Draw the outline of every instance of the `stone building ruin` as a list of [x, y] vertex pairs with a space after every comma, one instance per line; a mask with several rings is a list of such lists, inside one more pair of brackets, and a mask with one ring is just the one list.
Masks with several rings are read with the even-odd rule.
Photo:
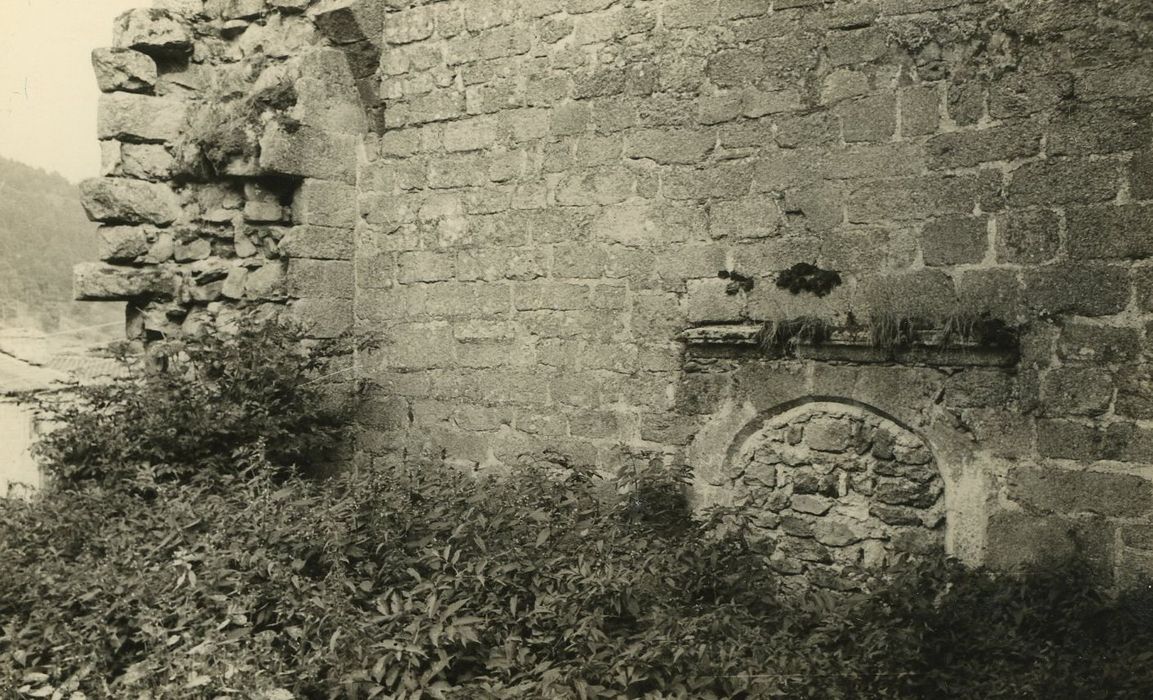
[[84, 183], [86, 209], [102, 226], [103, 261], [77, 268], [78, 298], [128, 301], [127, 335], [141, 341], [211, 328], [245, 309], [295, 319], [319, 339], [350, 331], [382, 333], [386, 343], [346, 358], [333, 390], [368, 386], [354, 451], [361, 464], [423, 453], [486, 469], [549, 451], [607, 469], [652, 456], [693, 467], [695, 504], [757, 503], [763, 535], [781, 543], [773, 566], [818, 585], [849, 588], [892, 553], [942, 545], [966, 562], [1010, 569], [1079, 554], [1107, 581], [1130, 582], [1153, 569], [1153, 12], [1133, 0], [159, 0], [118, 18], [113, 47], [95, 52], [104, 176]]

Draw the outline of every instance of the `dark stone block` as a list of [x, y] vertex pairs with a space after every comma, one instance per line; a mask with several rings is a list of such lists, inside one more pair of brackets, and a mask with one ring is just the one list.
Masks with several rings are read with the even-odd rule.
[[1050, 159], [1026, 163], [1013, 172], [1008, 192], [1010, 203], [1019, 206], [1071, 203], [1095, 203], [1113, 199], [1119, 190], [1120, 178], [1118, 166], [1112, 161], [1072, 158], [1068, 159]]
[[937, 266], [979, 262], [984, 258], [988, 243], [987, 219], [980, 217], [959, 217], [930, 221], [925, 227], [922, 234], [922, 249], [925, 265]]
[[1059, 226], [1061, 221], [1055, 211], [1044, 209], [1009, 211], [997, 216], [997, 256], [1000, 261], [1005, 262], [1031, 264], [1042, 263], [1053, 259], [1059, 250], [1060, 242]]
[[1125, 260], [1140, 259], [1153, 256], [1153, 205], [1095, 206], [1070, 208], [1067, 213], [1068, 223], [1068, 244], [1070, 257], [1074, 259]]
[[1100, 264], [1061, 264], [1025, 270], [1025, 298], [1028, 306], [1038, 312], [1050, 314], [1075, 314], [1087, 316], [1101, 316], [1119, 313], [1128, 304], [1130, 292], [1127, 268]]
[[1054, 416], [1076, 415], [1091, 416], [1101, 415], [1107, 411], [1112, 400], [1114, 387], [1112, 375], [1108, 370], [1096, 367], [1066, 367], [1052, 368], [1043, 375], [1041, 386], [1041, 397], [1043, 409], [1047, 415]]
[[915, 509], [899, 506], [895, 506], [875, 503], [870, 505], [869, 513], [883, 522], [890, 525], [905, 526], [915, 526], [921, 524], [921, 512]]
[[893, 505], [903, 505], [925, 508], [935, 505], [941, 494], [941, 485], [932, 482], [921, 484], [914, 483], [907, 481], [884, 481], [878, 484], [876, 491], [876, 499], [884, 504]]
[[1018, 124], [976, 131], [961, 131], [938, 135], [929, 140], [926, 145], [929, 166], [933, 169], [949, 169], [975, 166], [987, 162], [1016, 160], [1033, 156], [1040, 152], [1041, 135], [1037, 127], [1032, 124]]

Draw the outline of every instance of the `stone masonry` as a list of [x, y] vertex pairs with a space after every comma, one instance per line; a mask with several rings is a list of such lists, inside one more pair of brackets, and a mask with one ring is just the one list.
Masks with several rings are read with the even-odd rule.
[[774, 417], [741, 445], [735, 459], [728, 465], [729, 490], [732, 500], [756, 514], [749, 526], [755, 540], [770, 540], [775, 547], [768, 564], [782, 576], [783, 586], [813, 585], [840, 590], [855, 590], [869, 583], [872, 573], [890, 563], [897, 554], [913, 555], [941, 550], [944, 544], [943, 484], [931, 451], [919, 437], [889, 421], [834, 403], [808, 403]]
[[[1153, 571], [1153, 19], [1141, 0], [163, 0], [120, 18], [114, 47], [93, 55], [104, 100], [99, 121], [107, 176], [84, 185], [91, 217], [104, 221], [105, 263], [82, 267], [77, 280], [80, 297], [130, 299], [129, 335], [144, 339], [209, 327], [244, 309], [290, 316], [324, 337], [350, 330], [382, 334], [383, 346], [355, 354], [344, 376], [366, 386], [355, 453], [362, 464], [426, 455], [477, 468], [496, 468], [552, 450], [608, 470], [653, 452], [695, 468], [697, 504], [730, 502], [751, 487], [732, 465], [820, 453], [805, 469], [841, 474], [819, 499], [870, 498], [867, 518], [850, 523], [802, 511], [792, 517], [876, 544], [868, 555], [907, 549], [893, 527], [923, 531], [966, 561], [1012, 569], [1073, 554], [1090, 559], [1105, 579], [1124, 582]], [[945, 353], [942, 343], [902, 354], [814, 347], [769, 354], [736, 332], [692, 335], [695, 329], [814, 319], [835, 328], [915, 318], [947, 328], [961, 318], [996, 321], [1017, 334], [1011, 354]], [[818, 433], [876, 431], [931, 457], [920, 464], [821, 449], [812, 444], [813, 425]], [[799, 262], [837, 272], [841, 283], [824, 296], [776, 287], [781, 273]], [[854, 468], [901, 491], [941, 488], [940, 502], [895, 503], [853, 489]], [[925, 509], [898, 525], [871, 512], [891, 507]], [[773, 475], [794, 490], [810, 476], [790, 466]]]

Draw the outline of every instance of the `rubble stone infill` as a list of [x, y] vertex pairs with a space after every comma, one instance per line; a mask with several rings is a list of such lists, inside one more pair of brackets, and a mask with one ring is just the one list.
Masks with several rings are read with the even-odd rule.
[[752, 510], [754, 535], [774, 548], [768, 564], [783, 576], [782, 584], [787, 590], [815, 586], [843, 591], [865, 588], [898, 555], [916, 556], [942, 551], [945, 521], [943, 483], [932, 453], [918, 436], [883, 418], [845, 407], [812, 405], [780, 415], [747, 439], [730, 465], [730, 483], [736, 503]]

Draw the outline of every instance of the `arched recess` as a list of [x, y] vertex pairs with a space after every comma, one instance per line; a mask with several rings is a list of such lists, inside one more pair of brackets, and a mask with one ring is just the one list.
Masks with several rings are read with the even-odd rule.
[[[972, 566], [983, 562], [992, 476], [977, 454], [973, 440], [947, 419], [896, 407], [891, 410], [844, 397], [809, 395], [787, 400], [759, 412], [750, 401], [727, 401], [706, 423], [687, 450], [687, 458], [694, 468], [693, 505], [699, 511], [714, 505], [748, 505], [762, 514], [763, 537], [786, 540], [809, 539], [826, 549], [852, 546], [851, 556], [828, 552], [833, 562], [847, 563], [858, 556], [863, 567], [882, 565], [897, 551], [926, 552], [937, 546]], [[824, 553], [794, 542], [792, 546], [817, 562], [828, 559]], [[797, 569], [795, 563], [784, 562], [782, 568]], [[793, 496], [807, 496], [794, 505]], [[917, 426], [908, 417], [920, 416]]]

